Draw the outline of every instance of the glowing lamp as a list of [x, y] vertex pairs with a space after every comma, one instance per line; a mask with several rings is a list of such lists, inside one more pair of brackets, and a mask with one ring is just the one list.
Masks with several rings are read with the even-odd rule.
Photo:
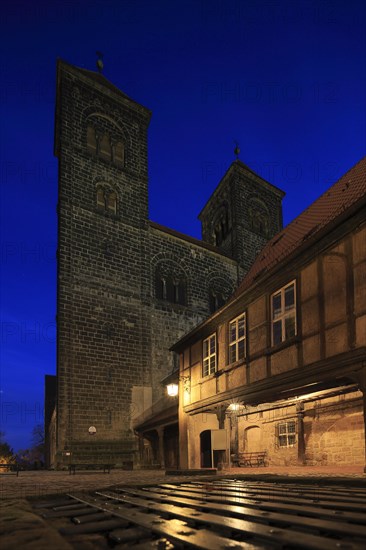
[[174, 383], [173, 383], [166, 385], [168, 395], [172, 397], [174, 397], [178, 395], [178, 385]]

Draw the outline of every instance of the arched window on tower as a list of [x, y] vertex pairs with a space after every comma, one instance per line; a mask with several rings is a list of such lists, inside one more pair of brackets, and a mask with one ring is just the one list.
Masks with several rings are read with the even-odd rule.
[[100, 187], [97, 189], [96, 198], [97, 208], [102, 210], [104, 211], [106, 207], [106, 200], [104, 188]]
[[118, 166], [124, 166], [124, 144], [120, 141], [119, 141], [114, 144], [113, 149], [113, 162]]
[[111, 147], [110, 138], [108, 134], [104, 134], [101, 138], [100, 140], [99, 149], [99, 153], [102, 158], [108, 161], [112, 160], [111, 159]]
[[175, 304], [186, 305], [187, 301], [186, 282], [184, 276], [179, 277], [169, 274], [169, 272], [163, 275], [159, 269], [156, 271], [155, 282], [155, 294], [157, 299], [166, 301]]
[[96, 133], [95, 128], [89, 125], [87, 128], [87, 148], [90, 153], [95, 154], [97, 153], [97, 144]]
[[249, 216], [249, 226], [252, 231], [266, 238], [268, 238], [270, 227], [270, 218], [267, 206], [263, 201], [255, 197], [250, 199], [249, 204], [248, 212]]
[[214, 243], [216, 246], [220, 246], [224, 240], [225, 240], [229, 233], [229, 220], [228, 209], [226, 205], [222, 205], [219, 209], [214, 219], [213, 226], [213, 231]]
[[99, 186], [96, 191], [96, 205], [99, 211], [108, 212], [113, 214], [117, 214], [117, 204], [118, 196], [116, 191], [106, 188], [108, 187]]
[[213, 313], [218, 309], [223, 306], [226, 300], [222, 293], [213, 289], [210, 289], [209, 294], [209, 303], [210, 313]]
[[107, 194], [107, 199], [106, 206], [108, 211], [113, 213], [116, 214], [117, 212], [117, 195], [115, 191], [112, 191]]

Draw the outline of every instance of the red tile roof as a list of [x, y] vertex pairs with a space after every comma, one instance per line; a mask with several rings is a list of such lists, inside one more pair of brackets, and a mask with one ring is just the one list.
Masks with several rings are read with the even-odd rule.
[[254, 282], [256, 278], [263, 274], [282, 261], [297, 248], [301, 246], [306, 240], [313, 236], [366, 195], [366, 157], [364, 157], [331, 187], [279, 233], [270, 240], [260, 253], [251, 268], [232, 297], [236, 298]]

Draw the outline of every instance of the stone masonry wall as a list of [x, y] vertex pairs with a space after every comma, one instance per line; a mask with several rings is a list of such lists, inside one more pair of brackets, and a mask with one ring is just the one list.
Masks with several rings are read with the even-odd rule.
[[[169, 346], [209, 314], [209, 285], [219, 286], [228, 298], [237, 285], [238, 269], [235, 261], [222, 255], [150, 227], [148, 219], [147, 166], [147, 128], [149, 116], [140, 106], [96, 84], [82, 72], [69, 66], [60, 66], [61, 76], [58, 100], [56, 141], [59, 160], [59, 198], [58, 297], [58, 344], [57, 463], [60, 467], [71, 461], [109, 461], [120, 464], [136, 461], [137, 449], [131, 421], [150, 406], [164, 391], [159, 381], [172, 370], [174, 362]], [[99, 124], [101, 131], [116, 131], [117, 137], [125, 143], [126, 164], [122, 169], [90, 153], [86, 146], [86, 130], [90, 116]], [[187, 279], [187, 305], [183, 306], [156, 299], [154, 277], [157, 264], [166, 262], [183, 270]], [[97, 209], [96, 191], [99, 185], [105, 185], [117, 192], [117, 213]], [[97, 428], [95, 435], [89, 436], [90, 426]], [[65, 450], [73, 453], [65, 459]]]

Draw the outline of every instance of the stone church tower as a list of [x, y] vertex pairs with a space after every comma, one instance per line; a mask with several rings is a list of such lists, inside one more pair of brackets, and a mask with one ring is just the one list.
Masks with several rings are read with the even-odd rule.
[[281, 229], [281, 200], [283, 193], [260, 178], [239, 161], [234, 162], [200, 215], [203, 227], [203, 242], [149, 221], [148, 213], [147, 131], [151, 114], [149, 110], [132, 100], [108, 81], [103, 75], [58, 61], [57, 70], [57, 92], [55, 134], [55, 153], [59, 162], [57, 336], [56, 454], [49, 462], [55, 466], [68, 463], [71, 454], [76, 461], [80, 456], [87, 462], [102, 459], [118, 464], [137, 461], [137, 445], [131, 422], [162, 395], [161, 379], [173, 370], [173, 357], [168, 350], [178, 338], [191, 329], [227, 300], [265, 242]]

